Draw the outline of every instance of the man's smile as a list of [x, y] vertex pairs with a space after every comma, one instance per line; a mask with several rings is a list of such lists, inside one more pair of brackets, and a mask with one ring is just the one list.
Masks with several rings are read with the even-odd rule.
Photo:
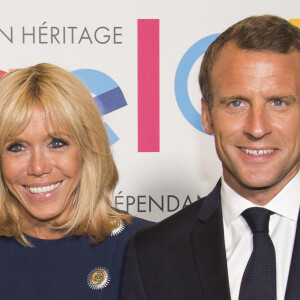
[[250, 155], [257, 156], [270, 154], [274, 152], [276, 150], [274, 149], [254, 149], [240, 148], [243, 153]]

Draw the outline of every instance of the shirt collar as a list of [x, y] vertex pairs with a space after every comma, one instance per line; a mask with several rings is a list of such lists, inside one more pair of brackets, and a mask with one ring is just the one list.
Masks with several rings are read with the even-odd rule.
[[[297, 220], [299, 211], [300, 203], [300, 170], [295, 177], [268, 203], [264, 207], [278, 214], [295, 221]], [[234, 191], [225, 181], [222, 176], [221, 183], [221, 199], [224, 222], [228, 228], [241, 214], [244, 210], [248, 208], [257, 206], [248, 200], [244, 198]]]

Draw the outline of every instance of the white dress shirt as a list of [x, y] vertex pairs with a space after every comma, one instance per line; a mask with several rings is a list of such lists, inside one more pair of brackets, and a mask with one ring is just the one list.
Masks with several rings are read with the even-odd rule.
[[[276, 254], [277, 300], [284, 300], [293, 248], [300, 203], [300, 171], [298, 174], [264, 207], [276, 213], [271, 215], [269, 225], [269, 234], [274, 245]], [[242, 277], [253, 248], [252, 232], [241, 214], [247, 208], [257, 206], [239, 195], [225, 183], [222, 177], [221, 194], [221, 199], [223, 214], [224, 234], [231, 298], [233, 300], [238, 300], [239, 293]]]

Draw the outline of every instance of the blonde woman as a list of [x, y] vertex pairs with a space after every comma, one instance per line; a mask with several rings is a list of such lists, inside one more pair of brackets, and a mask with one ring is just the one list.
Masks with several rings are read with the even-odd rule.
[[89, 92], [79, 80], [65, 70], [50, 64], [41, 64], [31, 67], [13, 71], [0, 79], [0, 142], [1, 164], [0, 195], [0, 283], [0, 299], [118, 299], [124, 252], [130, 235], [150, 223], [116, 210], [111, 205], [110, 198], [118, 180], [118, 173], [113, 160], [107, 135], [97, 107]]

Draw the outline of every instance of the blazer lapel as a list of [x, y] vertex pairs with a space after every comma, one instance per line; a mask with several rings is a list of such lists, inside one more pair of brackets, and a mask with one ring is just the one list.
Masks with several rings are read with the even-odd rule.
[[300, 278], [300, 214], [298, 217], [296, 233], [295, 238], [293, 251], [288, 280], [285, 296], [285, 300], [291, 300], [300, 299], [300, 286], [299, 282]]
[[226, 256], [224, 239], [222, 214], [220, 198], [220, 180], [215, 188], [203, 201], [198, 217], [200, 226], [191, 233], [191, 239], [193, 247], [195, 261], [199, 276], [200, 281], [206, 300], [230, 300], [230, 291], [228, 277]]

